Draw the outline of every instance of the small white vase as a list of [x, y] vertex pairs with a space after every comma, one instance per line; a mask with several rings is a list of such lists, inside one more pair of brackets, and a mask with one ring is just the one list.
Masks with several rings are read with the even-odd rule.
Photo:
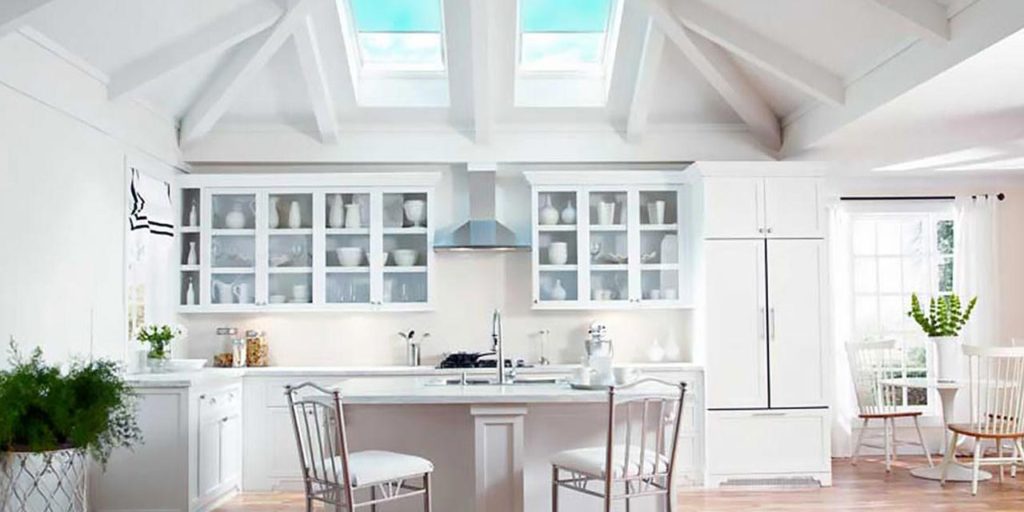
[[940, 382], [955, 382], [961, 379], [962, 371], [961, 363], [962, 357], [962, 342], [959, 337], [954, 336], [934, 337], [929, 338], [935, 343], [936, 369], [935, 379]]
[[557, 209], [552, 204], [550, 194], [545, 197], [545, 203], [539, 212], [539, 223], [543, 225], [553, 225], [558, 224], [560, 215]]
[[550, 291], [550, 296], [551, 300], [558, 301], [562, 301], [566, 300], [567, 296], [567, 291], [562, 285], [561, 280], [556, 280], [554, 287]]
[[190, 240], [189, 245], [189, 250], [186, 259], [186, 265], [198, 265], [198, 259], [196, 247], [196, 242]]
[[270, 229], [276, 229], [280, 226], [279, 207], [279, 198], [275, 197], [271, 197], [269, 200], [268, 217], [268, 224]]
[[289, 228], [294, 229], [298, 229], [302, 227], [301, 209], [300, 205], [298, 201], [292, 201], [290, 206], [288, 220], [288, 224]]
[[343, 197], [339, 194], [334, 194], [331, 200], [328, 217], [328, 226], [335, 229], [344, 227], [345, 212], [344, 211]]
[[573, 205], [572, 201], [569, 201], [568, 205], [561, 211], [561, 222], [564, 224], [576, 224], [577, 213]]

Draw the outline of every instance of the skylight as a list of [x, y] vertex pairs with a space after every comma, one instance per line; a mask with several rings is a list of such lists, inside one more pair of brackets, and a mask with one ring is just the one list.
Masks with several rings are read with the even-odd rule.
[[610, 51], [609, 36], [612, 32], [616, 0], [519, 0], [519, 70], [524, 71], [570, 71], [599, 72], [605, 69]]
[[359, 58], [362, 68], [366, 70], [405, 71], [443, 71], [445, 67], [442, 22], [441, 0], [349, 0], [359, 53]]

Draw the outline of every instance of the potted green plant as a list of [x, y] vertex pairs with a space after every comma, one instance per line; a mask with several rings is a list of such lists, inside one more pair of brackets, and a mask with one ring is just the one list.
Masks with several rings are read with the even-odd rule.
[[87, 509], [85, 482], [88, 456], [105, 466], [115, 448], [129, 448], [141, 440], [141, 430], [137, 426], [134, 393], [123, 379], [120, 365], [109, 360], [74, 361], [65, 369], [45, 363], [38, 347], [27, 361], [11, 343], [11, 369], [0, 372], [0, 453], [0, 511], [62, 510], [83, 511]]
[[962, 343], [959, 336], [960, 332], [969, 320], [977, 302], [977, 296], [968, 302], [966, 309], [962, 308], [961, 299], [955, 294], [944, 295], [930, 300], [927, 313], [924, 311], [917, 295], [913, 294], [911, 300], [911, 310], [907, 313], [922, 329], [927, 336], [935, 343], [937, 364], [937, 372], [936, 379], [941, 382], [953, 382], [959, 379], [961, 371], [960, 358]]
[[151, 372], [157, 373], [165, 371], [167, 362], [170, 356], [170, 345], [173, 340], [185, 337], [185, 332], [184, 328], [180, 326], [160, 325], [151, 325], [141, 325], [136, 336], [140, 342], [149, 346], [149, 351], [147, 355], [147, 364]]

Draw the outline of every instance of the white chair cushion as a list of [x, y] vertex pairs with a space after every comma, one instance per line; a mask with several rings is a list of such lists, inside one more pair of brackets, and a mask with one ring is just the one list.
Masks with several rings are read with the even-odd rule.
[[[668, 459], [662, 455], [655, 454], [653, 449], [649, 448], [644, 453], [643, 467], [641, 469], [640, 458], [641, 450], [639, 446], [630, 446], [628, 467], [624, 462], [626, 454], [625, 445], [615, 445], [613, 452], [613, 478], [621, 478], [625, 476], [634, 476], [642, 474], [663, 473], [668, 472]], [[575, 471], [602, 478], [605, 478], [606, 447], [594, 447], [569, 450], [558, 453], [551, 460], [552, 464], [571, 471]]]
[[[349, 453], [349, 466], [351, 485], [356, 487], [397, 480], [410, 477], [416, 477], [433, 471], [433, 465], [429, 460], [415, 456], [385, 451], [373, 450]], [[341, 478], [342, 467], [340, 457], [335, 457], [335, 466]], [[326, 467], [330, 468], [330, 461]]]

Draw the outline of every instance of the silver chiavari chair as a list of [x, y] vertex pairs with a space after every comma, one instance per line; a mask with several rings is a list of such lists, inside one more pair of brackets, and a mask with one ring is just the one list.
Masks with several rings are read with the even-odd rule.
[[[431, 512], [430, 486], [433, 464], [428, 460], [415, 456], [376, 450], [350, 452], [340, 391], [328, 390], [308, 382], [294, 386], [286, 386], [286, 393], [297, 445], [305, 490], [307, 511], [312, 511], [314, 502], [334, 506], [334, 510], [352, 512], [358, 507], [366, 507], [375, 512], [378, 504], [422, 495], [425, 512]], [[368, 499], [357, 500], [357, 495], [369, 494]], [[422, 482], [420, 486], [409, 484], [418, 480]]]
[[[1003, 479], [1004, 467], [1007, 463], [1014, 467], [1024, 455], [1024, 417], [1024, 347], [992, 347], [964, 346], [963, 351], [968, 360], [968, 384], [970, 411], [969, 423], [955, 423], [948, 426], [952, 434], [943, 464], [942, 481], [944, 485], [948, 466], [955, 462], [955, 449], [960, 436], [974, 437], [973, 477], [971, 491], [974, 496], [977, 492], [980, 465], [998, 465], [1000, 470], [1000, 483]], [[984, 457], [983, 445], [985, 441], [994, 441], [997, 451], [997, 457]], [[1006, 441], [1012, 442], [1014, 448], [1011, 457], [1004, 457], [1004, 445]]]
[[[672, 512], [677, 448], [686, 388], [686, 383], [675, 383], [653, 378], [644, 378], [629, 384], [611, 387], [608, 392], [607, 438], [605, 446], [570, 450], [556, 454], [552, 459], [552, 512], [558, 512], [558, 490], [563, 488], [601, 498], [606, 512], [610, 511], [615, 500], [625, 500], [627, 512], [631, 499], [652, 496], [665, 496], [667, 511]], [[563, 479], [562, 471], [568, 474]]]

